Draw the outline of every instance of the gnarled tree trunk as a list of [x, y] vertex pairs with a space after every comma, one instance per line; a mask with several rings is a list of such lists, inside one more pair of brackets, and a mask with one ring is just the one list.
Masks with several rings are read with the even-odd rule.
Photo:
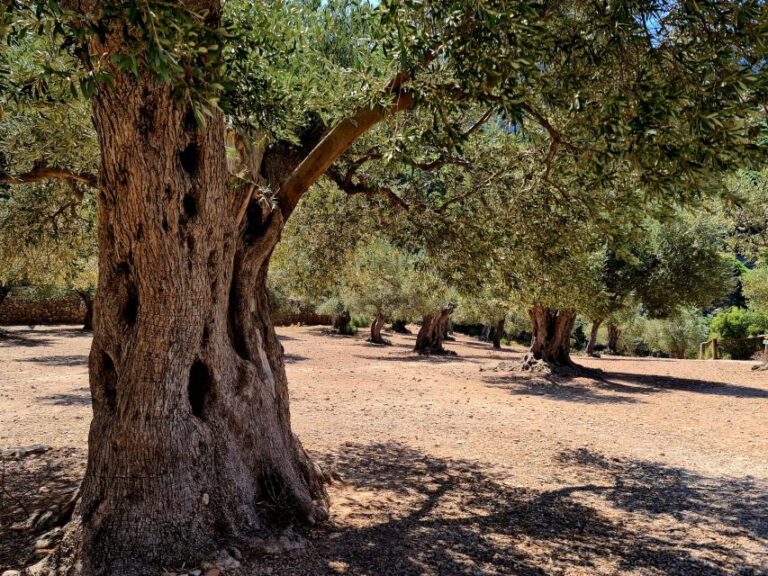
[[607, 345], [608, 351], [612, 354], [619, 354], [619, 342], [621, 334], [620, 329], [616, 325], [612, 323], [608, 325], [608, 341]]
[[[188, 107], [173, 96], [171, 88], [151, 80], [117, 73], [111, 90], [102, 90], [94, 99], [93, 114], [102, 154], [99, 205], [99, 281], [95, 299], [94, 336], [89, 362], [93, 415], [81, 501], [60, 550], [49, 562], [70, 574], [134, 576], [159, 573], [162, 566], [195, 565], [224, 545], [267, 535], [272, 528], [294, 522], [314, 523], [327, 517], [327, 498], [320, 474], [291, 431], [287, 384], [281, 347], [271, 322], [265, 288], [267, 264], [283, 225], [283, 215], [257, 196], [245, 204], [244, 194], [227, 186], [223, 117], [216, 113], [201, 130]], [[273, 190], [278, 171], [263, 161], [262, 173]], [[76, 560], [83, 568], [64, 569]]]
[[504, 331], [505, 319], [503, 318], [497, 322], [493, 336], [493, 349], [500, 350], [501, 348], [501, 338], [503, 337]]
[[446, 333], [446, 327], [455, 306], [451, 305], [447, 305], [436, 315], [429, 315], [423, 317], [422, 325], [418, 333], [414, 350], [420, 354], [444, 354], [448, 352], [443, 347], [443, 343]]
[[410, 333], [407, 327], [407, 320], [394, 320], [392, 323], [392, 329], [395, 333], [406, 334]]
[[586, 353], [591, 356], [595, 355], [595, 347], [597, 343], [598, 332], [602, 322], [601, 318], [592, 321], [592, 323], [590, 335], [586, 349]]
[[351, 318], [350, 312], [346, 310], [341, 313], [335, 316], [333, 326], [337, 333], [343, 335], [351, 335], [351, 330], [350, 326]]
[[570, 355], [570, 336], [576, 317], [576, 312], [572, 309], [554, 309], [539, 305], [534, 305], [529, 310], [532, 327], [532, 341], [530, 349], [523, 362], [523, 369], [529, 369], [540, 364], [544, 364], [554, 368], [575, 367]]
[[82, 329], [85, 331], [93, 331], [93, 325], [94, 303], [94, 297], [92, 291], [86, 290], [78, 290], [77, 292], [84, 304], [86, 309], [86, 312]]
[[0, 284], [0, 306], [2, 305], [5, 299], [10, 292], [10, 287], [6, 285]]
[[453, 332], [453, 323], [450, 317], [444, 322], [444, 328], [443, 341], [455, 341], [455, 337], [452, 336]]
[[381, 336], [381, 331], [384, 326], [386, 318], [381, 314], [377, 314], [374, 318], [371, 325], [369, 342], [377, 344], [387, 344], [387, 341]]

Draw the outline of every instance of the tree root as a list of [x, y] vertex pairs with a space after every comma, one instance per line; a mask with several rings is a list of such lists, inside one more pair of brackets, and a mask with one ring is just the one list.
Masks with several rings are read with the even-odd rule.
[[506, 370], [518, 372], [527, 372], [547, 379], [556, 378], [571, 378], [584, 377], [599, 380], [604, 380], [604, 374], [602, 370], [584, 367], [572, 362], [565, 364], [558, 364], [534, 358], [527, 354], [521, 362], [505, 362], [500, 364], [496, 370]]
[[[81, 551], [82, 535], [82, 526], [79, 520], [79, 516], [75, 513], [69, 523], [64, 528], [56, 528], [48, 533], [38, 540], [35, 547], [38, 554], [42, 553], [46, 555], [35, 564], [21, 571], [24, 576], [79, 576], [82, 572]], [[43, 547], [43, 540], [48, 540], [50, 547]]]
[[326, 521], [329, 516], [330, 502], [330, 498], [325, 487], [328, 482], [329, 477], [322, 469], [308, 454], [298, 438], [294, 433], [293, 437], [298, 455], [298, 462], [300, 471], [307, 485], [311, 499], [311, 503], [308, 509], [305, 510], [303, 521], [310, 525]]
[[457, 356], [456, 352], [451, 350], [447, 350], [443, 348], [439, 349], [426, 348], [422, 349], [414, 350], [420, 355], [448, 356]]
[[764, 362], [763, 364], [756, 365], [752, 367], [752, 370], [759, 371], [768, 371], [768, 362]]
[[[330, 500], [325, 486], [342, 479], [333, 469], [324, 470], [310, 458], [298, 439], [294, 435], [299, 477], [282, 476], [278, 495], [269, 494], [269, 488], [264, 488], [268, 496], [261, 504], [268, 516], [270, 511], [285, 516], [280, 504], [291, 505], [290, 511], [295, 515], [295, 524], [287, 525], [276, 536], [269, 533], [269, 523], [259, 536], [235, 538], [234, 545], [257, 554], [294, 554], [306, 548], [310, 543], [299, 532], [302, 526], [309, 527], [325, 521], [329, 518]], [[82, 548], [84, 533], [80, 513], [80, 487], [57, 515], [46, 522], [46, 526], [57, 525], [38, 538], [35, 545], [35, 555], [43, 558], [20, 572], [24, 576], [79, 576], [83, 573]], [[215, 567], [221, 572], [238, 568], [242, 557], [237, 548], [229, 548], [211, 556], [210, 560], [202, 562], [199, 567], [203, 572]], [[188, 563], [185, 568], [171, 571], [179, 573], [190, 572]], [[294, 482], [301, 478], [300, 485]], [[66, 523], [62, 528], [59, 524]]]

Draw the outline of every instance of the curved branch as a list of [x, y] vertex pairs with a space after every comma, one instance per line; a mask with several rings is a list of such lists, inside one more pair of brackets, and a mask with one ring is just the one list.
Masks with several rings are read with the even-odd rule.
[[[463, 158], [442, 155], [435, 159], [427, 162], [418, 162], [411, 159], [399, 159], [398, 161], [424, 171], [430, 171], [438, 169], [446, 165], [456, 165], [466, 167], [472, 166], [471, 162]], [[370, 151], [352, 162], [345, 178], [348, 182], [352, 178], [359, 168], [368, 162], [382, 159], [383, 155], [377, 151]]]
[[346, 151], [355, 140], [386, 117], [395, 113], [412, 108], [415, 102], [413, 95], [402, 87], [408, 78], [406, 74], [400, 73], [390, 83], [385, 91], [394, 95], [394, 101], [388, 107], [378, 106], [360, 109], [351, 116], [344, 119], [331, 129], [294, 170], [282, 185], [277, 195], [278, 203], [285, 218], [292, 212], [304, 192], [323, 175], [338, 157]]
[[466, 159], [447, 156], [441, 156], [433, 161], [418, 163], [420, 162], [407, 161], [405, 162], [424, 171], [429, 171], [434, 170], [446, 165], [456, 165], [466, 167], [472, 166], [472, 163]]
[[495, 109], [491, 108], [472, 126], [465, 132], [461, 136], [465, 138], [469, 136], [485, 124], [491, 117]]
[[0, 183], [5, 184], [21, 184], [38, 182], [50, 179], [62, 180], [72, 182], [79, 182], [95, 188], [99, 185], [97, 176], [87, 173], [78, 173], [65, 168], [61, 168], [49, 167], [44, 164], [38, 164], [31, 170], [25, 173], [14, 176], [4, 173], [0, 173]]
[[341, 190], [350, 195], [361, 194], [371, 197], [379, 195], [384, 196], [392, 206], [401, 209], [406, 210], [410, 209], [409, 205], [389, 188], [385, 187], [373, 187], [364, 182], [352, 182], [351, 178], [340, 175], [336, 170], [328, 170], [327, 175]]
[[[593, 148], [577, 145], [563, 139], [560, 131], [552, 125], [548, 119], [528, 104], [522, 104], [522, 109], [530, 115], [548, 133], [553, 144], [554, 150], [560, 145], [576, 153], [589, 152], [599, 153], [599, 151]], [[555, 154], [550, 151], [553, 157]]]

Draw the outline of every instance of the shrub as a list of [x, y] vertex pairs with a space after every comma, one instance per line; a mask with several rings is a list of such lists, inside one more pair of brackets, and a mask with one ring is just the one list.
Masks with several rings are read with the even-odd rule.
[[768, 330], [768, 315], [754, 311], [736, 307], [733, 307], [726, 311], [722, 311], [713, 318], [710, 327], [710, 337], [724, 339], [738, 339], [765, 334]]
[[586, 348], [587, 342], [587, 337], [585, 331], [585, 327], [587, 323], [583, 317], [579, 316], [576, 320], [574, 328], [571, 334], [571, 345], [574, 350], [582, 350]]
[[362, 328], [369, 328], [372, 322], [372, 318], [368, 316], [360, 314], [353, 314], [350, 322], [350, 326], [354, 328], [356, 333], [357, 329]]
[[672, 357], [681, 359], [695, 357], [701, 342], [705, 340], [707, 335], [707, 328], [703, 318], [699, 313], [693, 310], [687, 310], [667, 319], [659, 320], [650, 320], [646, 323], [643, 340], [651, 351], [651, 355], [662, 355], [657, 352], [666, 353]]
[[744, 275], [744, 295], [748, 298], [750, 309], [761, 313], [768, 314], [768, 263], [762, 263], [753, 270]]

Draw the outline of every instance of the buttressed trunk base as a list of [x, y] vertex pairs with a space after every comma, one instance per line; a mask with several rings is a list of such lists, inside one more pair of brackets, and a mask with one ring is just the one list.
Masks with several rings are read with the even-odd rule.
[[493, 349], [497, 350], [501, 350], [501, 340], [504, 336], [505, 319], [503, 318], [497, 322], [493, 336]]
[[593, 320], [589, 339], [586, 350], [587, 355], [594, 356], [595, 354], [595, 349], [597, 342], [598, 333], [602, 322], [601, 320], [597, 319], [598, 320]]
[[79, 291], [78, 293], [86, 309], [86, 311], [82, 329], [85, 331], [92, 331], [93, 325], [94, 298], [91, 292], [87, 291]]
[[368, 342], [376, 344], [388, 344], [388, 341], [383, 338], [381, 334], [381, 331], [384, 326], [386, 319], [382, 314], [377, 314], [374, 318], [371, 325], [371, 333]]
[[350, 335], [352, 334], [350, 325], [351, 321], [351, 317], [349, 311], [343, 311], [343, 312], [335, 316], [333, 326], [337, 333], [341, 335]]
[[576, 312], [571, 309], [556, 310], [539, 305], [533, 305], [529, 311], [532, 328], [532, 342], [528, 353], [523, 360], [522, 370], [532, 370], [542, 364], [552, 368], [572, 368], [577, 367], [570, 357], [570, 336], [576, 317]]
[[608, 324], [608, 351], [612, 354], [619, 354], [619, 344], [621, 335], [621, 331], [617, 325], [613, 324]]
[[439, 314], [424, 316], [421, 327], [418, 333], [414, 350], [420, 354], [455, 354], [455, 352], [451, 352], [444, 349], [443, 344], [447, 332], [447, 328], [450, 317], [455, 307], [454, 305], [447, 305], [441, 310]]

